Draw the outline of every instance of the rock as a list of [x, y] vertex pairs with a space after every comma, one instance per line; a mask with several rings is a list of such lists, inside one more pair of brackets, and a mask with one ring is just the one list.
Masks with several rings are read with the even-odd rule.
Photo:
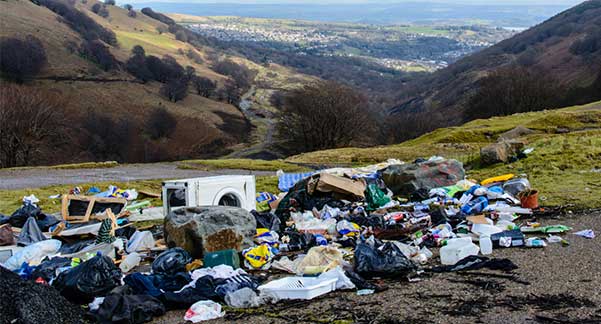
[[504, 141], [498, 143], [494, 143], [480, 149], [480, 158], [482, 165], [486, 166], [498, 163], [506, 163], [510, 157], [518, 154], [522, 150], [524, 146], [524, 142], [516, 140], [510, 140]]
[[380, 171], [383, 180], [389, 189], [396, 195], [409, 195], [419, 190], [429, 190], [433, 188], [442, 187], [454, 184], [463, 179], [465, 174], [462, 163], [456, 160], [435, 160], [433, 161], [427, 161], [419, 163], [410, 163], [399, 165], [392, 165], [385, 169]]
[[566, 128], [558, 127], [555, 131], [556, 134], [565, 134], [570, 133], [570, 129]]
[[223, 206], [208, 206], [204, 207], [184, 208], [172, 211], [165, 219], [164, 235], [166, 244], [170, 247], [181, 247], [188, 251], [194, 258], [201, 258], [205, 253], [228, 249], [234, 249], [238, 251], [253, 245], [253, 239], [256, 232], [256, 220], [249, 212], [242, 208]]
[[507, 151], [507, 146], [503, 143], [494, 143], [480, 149], [480, 160], [481, 164], [485, 166], [504, 162], [508, 160]]
[[528, 135], [535, 133], [536, 132], [532, 130], [523, 126], [517, 126], [517, 127], [511, 130], [501, 134], [498, 139], [497, 142], [502, 142], [504, 141], [516, 139], [523, 136]]

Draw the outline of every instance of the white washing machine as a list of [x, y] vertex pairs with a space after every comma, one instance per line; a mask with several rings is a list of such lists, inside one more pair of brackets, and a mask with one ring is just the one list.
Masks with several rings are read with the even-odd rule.
[[173, 208], [184, 207], [213, 206], [217, 205], [232, 206], [243, 208], [249, 211], [256, 209], [256, 192], [255, 177], [252, 175], [238, 175], [234, 176], [219, 176], [167, 181], [163, 182], [162, 193], [164, 214], [167, 215]]

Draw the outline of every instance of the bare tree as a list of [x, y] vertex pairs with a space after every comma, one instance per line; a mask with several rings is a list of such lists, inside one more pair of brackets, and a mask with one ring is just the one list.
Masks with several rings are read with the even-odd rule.
[[361, 94], [355, 89], [330, 81], [319, 81], [287, 94], [283, 107], [279, 114], [277, 128], [280, 138], [285, 141], [289, 150], [295, 153], [348, 146], [353, 143], [370, 141], [373, 130], [373, 124], [366, 97]]
[[158, 108], [153, 111], [146, 120], [144, 124], [145, 131], [150, 137], [150, 138], [155, 140], [158, 139], [168, 137], [176, 130], [177, 124], [177, 120], [174, 115], [164, 108]]
[[0, 40], [0, 72], [9, 78], [14, 80], [19, 83], [38, 74], [47, 62], [45, 50], [40, 40], [29, 34], [24, 40], [13, 38], [4, 38]]
[[465, 119], [470, 120], [478, 118], [487, 118], [493, 116], [498, 116], [507, 115], [520, 112], [535, 111], [555, 107], [561, 104], [561, 94], [565, 93], [565, 89], [561, 88], [560, 83], [544, 75], [525, 68], [517, 67], [511, 67], [498, 70], [493, 72], [488, 76], [480, 80], [478, 90], [470, 99], [468, 103], [468, 107], [465, 113]]
[[54, 145], [59, 145], [66, 136], [65, 128], [62, 123], [63, 119], [60, 112], [64, 104], [63, 100], [57, 95], [39, 90], [39, 89], [16, 85], [2, 84], [0, 88], [0, 132], [0, 167], [11, 167], [31, 164], [35, 164], [36, 156], [42, 148]]
[[239, 105], [242, 94], [242, 89], [237, 86], [236, 83], [230, 80], [226, 80], [223, 86], [217, 93], [219, 100], [224, 101], [235, 106]]
[[178, 79], [172, 79], [166, 82], [160, 89], [160, 93], [170, 101], [175, 102], [179, 101], [185, 98], [188, 94], [188, 80], [185, 78]]
[[205, 77], [199, 77], [197, 76], [192, 79], [193, 86], [197, 92], [197, 94], [207, 98], [211, 97], [215, 91], [216, 87], [216, 83], [209, 79]]

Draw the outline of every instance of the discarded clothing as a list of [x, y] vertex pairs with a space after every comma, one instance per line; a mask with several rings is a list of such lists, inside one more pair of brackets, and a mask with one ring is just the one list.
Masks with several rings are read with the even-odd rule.
[[93, 313], [96, 319], [100, 323], [111, 323], [134, 324], [149, 322], [154, 317], [164, 315], [166, 310], [161, 301], [154, 297], [147, 295], [130, 295], [121, 293], [111, 294], [107, 295], [97, 311]]
[[511, 271], [519, 268], [511, 260], [507, 259], [501, 259], [497, 258], [489, 259], [488, 257], [478, 256], [472, 255], [465, 258], [452, 265], [435, 267], [430, 270], [432, 272], [450, 272], [470, 270], [476, 270], [486, 268], [493, 270]]
[[23, 227], [18, 237], [17, 242], [18, 246], [27, 246], [47, 239], [42, 233], [39, 227], [34, 218], [28, 218]]

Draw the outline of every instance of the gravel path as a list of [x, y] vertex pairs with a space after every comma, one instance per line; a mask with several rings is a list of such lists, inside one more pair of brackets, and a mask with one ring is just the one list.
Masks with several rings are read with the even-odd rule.
[[12, 189], [35, 188], [52, 185], [71, 184], [76, 184], [94, 182], [117, 181], [122, 182], [138, 180], [161, 179], [179, 179], [219, 175], [246, 175], [250, 174], [259, 175], [275, 175], [276, 172], [239, 170], [214, 170], [210, 171], [196, 170], [178, 169], [176, 163], [157, 163], [155, 164], [143, 164], [121, 165], [111, 168], [71, 169], [46, 169], [40, 168], [4, 170], [0, 169], [0, 190]]
[[[508, 275], [500, 271], [482, 270], [474, 271], [470, 274], [444, 273], [425, 276], [422, 281], [410, 283], [401, 279], [388, 279], [383, 282], [390, 288], [383, 292], [365, 296], [358, 296], [353, 292], [334, 292], [309, 302], [299, 301], [265, 306], [253, 311], [226, 311], [226, 317], [205, 323], [330, 323], [338, 320], [345, 323], [550, 323], [601, 323], [601, 291], [598, 286], [601, 281], [600, 260], [601, 238], [587, 239], [571, 234], [564, 234], [571, 244], [567, 248], [555, 243], [543, 249], [521, 248], [495, 249], [491, 257], [511, 259], [519, 268]], [[545, 225], [560, 224], [571, 226], [577, 231], [584, 229], [593, 229], [598, 234], [601, 230], [601, 212], [597, 211], [586, 215], [572, 215], [539, 220]], [[183, 323], [184, 311], [173, 311], [153, 320], [152, 324]], [[516, 280], [494, 275], [513, 276]], [[437, 250], [433, 260], [439, 260]]]

